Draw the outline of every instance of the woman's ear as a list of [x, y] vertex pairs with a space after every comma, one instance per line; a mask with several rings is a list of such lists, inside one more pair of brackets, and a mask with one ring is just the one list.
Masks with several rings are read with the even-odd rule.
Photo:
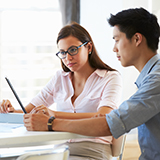
[[135, 33], [134, 38], [136, 45], [137, 46], [139, 46], [142, 42], [143, 38], [142, 34], [138, 33]]
[[92, 42], [88, 42], [87, 47], [88, 45], [88, 51], [89, 53], [92, 52]]

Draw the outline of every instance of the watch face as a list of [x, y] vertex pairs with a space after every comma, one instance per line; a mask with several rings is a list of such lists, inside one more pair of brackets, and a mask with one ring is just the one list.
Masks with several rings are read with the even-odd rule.
[[51, 116], [49, 120], [52, 122], [53, 121], [55, 117], [52, 116], [52, 118]]

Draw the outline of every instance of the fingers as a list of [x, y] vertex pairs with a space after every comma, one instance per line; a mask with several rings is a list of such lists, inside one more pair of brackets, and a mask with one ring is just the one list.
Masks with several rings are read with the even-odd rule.
[[24, 125], [28, 131], [29, 131], [33, 130], [31, 126], [31, 122], [30, 124], [31, 120], [31, 118], [30, 114], [24, 114], [23, 118], [24, 116], [24, 120], [22, 121], [24, 121]]
[[106, 115], [107, 114], [103, 114], [101, 113], [96, 115], [92, 118], [101, 117], [105, 117]]
[[24, 114], [24, 125], [28, 131], [44, 131], [48, 130], [47, 122], [48, 122], [49, 117], [47, 115], [43, 114], [35, 113], [37, 114], [33, 114], [27, 113], [29, 114]]
[[1, 104], [1, 108], [0, 109], [1, 109], [1, 113], [7, 113], [7, 110], [8, 100], [3, 100]]
[[9, 100], [2, 100], [2, 102], [0, 104], [0, 113], [4, 113], [13, 112], [14, 110], [14, 109], [11, 104]]
[[46, 111], [43, 109], [42, 110], [42, 111], [45, 115]]
[[30, 113], [33, 113], [31, 114], [36, 113], [37, 113], [41, 110], [40, 106], [33, 108]]
[[33, 113], [31, 114], [36, 113], [41, 113], [45, 114], [48, 113], [48, 108], [46, 106], [42, 105], [37, 107], [36, 107], [29, 113]]

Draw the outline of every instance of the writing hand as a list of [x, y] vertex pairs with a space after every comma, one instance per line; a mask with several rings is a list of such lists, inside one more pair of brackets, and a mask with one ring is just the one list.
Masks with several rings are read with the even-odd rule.
[[15, 110], [10, 101], [8, 100], [2, 100], [2, 102], [0, 102], [0, 113], [8, 113], [16, 111]]

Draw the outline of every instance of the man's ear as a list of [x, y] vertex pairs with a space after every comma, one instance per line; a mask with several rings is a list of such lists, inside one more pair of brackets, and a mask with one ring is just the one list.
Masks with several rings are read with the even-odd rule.
[[134, 38], [136, 45], [137, 46], [139, 46], [142, 42], [143, 37], [142, 34], [138, 33], [135, 33]]

